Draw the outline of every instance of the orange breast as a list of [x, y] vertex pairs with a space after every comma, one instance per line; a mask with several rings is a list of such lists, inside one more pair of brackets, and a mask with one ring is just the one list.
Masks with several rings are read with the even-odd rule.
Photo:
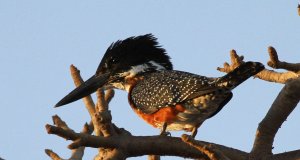
[[175, 121], [176, 119], [177, 114], [184, 111], [185, 110], [183, 106], [178, 104], [174, 107], [167, 106], [167, 107], [162, 108], [156, 112], [151, 114], [146, 114], [142, 112], [133, 106], [132, 107], [136, 114], [144, 120], [151, 125], [155, 127], [159, 127], [163, 125], [166, 121], [167, 124], [169, 124]]
[[130, 96], [132, 88], [135, 86], [138, 81], [143, 79], [143, 77], [136, 77], [134, 78], [126, 79], [126, 83], [130, 86], [128, 97], [129, 102], [132, 108], [139, 117], [140, 117], [148, 123], [153, 126], [157, 128], [157, 127], [161, 127], [165, 122], [169, 124], [175, 121], [176, 119], [177, 114], [181, 112], [184, 112], [185, 108], [182, 105], [178, 104], [175, 106], [167, 106], [160, 109], [157, 112], [150, 114], [143, 113], [142, 111], [138, 110], [132, 101], [131, 97]]

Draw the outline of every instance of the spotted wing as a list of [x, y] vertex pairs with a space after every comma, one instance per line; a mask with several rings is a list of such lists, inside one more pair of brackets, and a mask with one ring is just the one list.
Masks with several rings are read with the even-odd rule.
[[215, 79], [180, 71], [168, 70], [167, 71], [157, 72], [145, 75], [144, 79], [138, 83], [132, 90], [130, 94], [132, 102], [134, 103], [135, 107], [144, 113], [149, 114], [156, 112], [160, 108], [174, 105], [199, 96], [214, 92], [221, 88], [215, 85]]

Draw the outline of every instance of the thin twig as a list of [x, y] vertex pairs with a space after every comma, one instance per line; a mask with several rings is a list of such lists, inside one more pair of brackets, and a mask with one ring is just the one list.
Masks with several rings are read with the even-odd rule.
[[277, 52], [274, 47], [270, 46], [269, 48], [268, 46], [268, 50], [270, 59], [267, 64], [271, 67], [275, 69], [284, 69], [288, 71], [294, 72], [300, 74], [300, 63], [290, 63], [282, 61], [279, 60]]
[[61, 119], [58, 115], [54, 115], [53, 117], [52, 115], [52, 120], [54, 125], [56, 125], [56, 126], [66, 130], [71, 130], [66, 123], [66, 122]]
[[62, 160], [62, 158], [57, 155], [59, 154], [57, 154], [51, 150], [49, 149], [45, 149], [45, 153], [53, 160]]
[[[73, 79], [75, 86], [77, 87], [79, 86], [84, 82], [81, 76], [80, 75], [80, 70], [79, 70], [73, 65], [71, 65], [70, 68], [71, 75]], [[90, 95], [85, 97], [84, 96], [83, 101], [90, 115], [94, 115], [95, 113], [95, 105]]]
[[[54, 125], [61, 129], [70, 131], [74, 132], [73, 130], [68, 127], [67, 123], [62, 120], [58, 115], [53, 115], [52, 118]], [[81, 160], [83, 158], [84, 152], [85, 147], [83, 146], [76, 149], [72, 149], [72, 154], [70, 158], [68, 159], [73, 160]], [[57, 154], [51, 150], [47, 149], [45, 151], [49, 157], [53, 160], [58, 160], [63, 159], [59, 157], [58, 154]], [[82, 133], [91, 134], [92, 132], [92, 128], [86, 123], [83, 128]]]

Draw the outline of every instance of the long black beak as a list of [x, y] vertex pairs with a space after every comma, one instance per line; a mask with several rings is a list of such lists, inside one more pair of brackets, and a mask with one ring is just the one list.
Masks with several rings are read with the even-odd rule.
[[108, 81], [110, 75], [109, 73], [105, 73], [100, 75], [95, 75], [90, 78], [78, 87], [72, 91], [62, 99], [55, 105], [55, 107], [59, 107], [70, 103], [78, 100], [93, 93], [94, 92], [99, 88], [103, 87]]

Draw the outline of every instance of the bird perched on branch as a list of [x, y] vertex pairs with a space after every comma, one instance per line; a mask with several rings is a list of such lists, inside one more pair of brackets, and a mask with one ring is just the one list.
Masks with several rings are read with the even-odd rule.
[[112, 43], [107, 50], [95, 74], [81, 85], [75, 89], [57, 103], [55, 107], [58, 107], [73, 102], [86, 96], [94, 92], [99, 88], [107, 89], [112, 87], [127, 91], [130, 105], [136, 114], [137, 114], [145, 121], [153, 126], [162, 130], [162, 135], [165, 131], [182, 130], [192, 132], [192, 136], [196, 135], [198, 127], [207, 119], [217, 114], [229, 101], [232, 97], [231, 90], [252, 76], [264, 69], [264, 66], [258, 62], [246, 62], [222, 77], [214, 78], [202, 76], [186, 72], [174, 70], [170, 58], [162, 47], [158, 43], [156, 38], [151, 34], [148, 34], [140, 36], [132, 37]]

